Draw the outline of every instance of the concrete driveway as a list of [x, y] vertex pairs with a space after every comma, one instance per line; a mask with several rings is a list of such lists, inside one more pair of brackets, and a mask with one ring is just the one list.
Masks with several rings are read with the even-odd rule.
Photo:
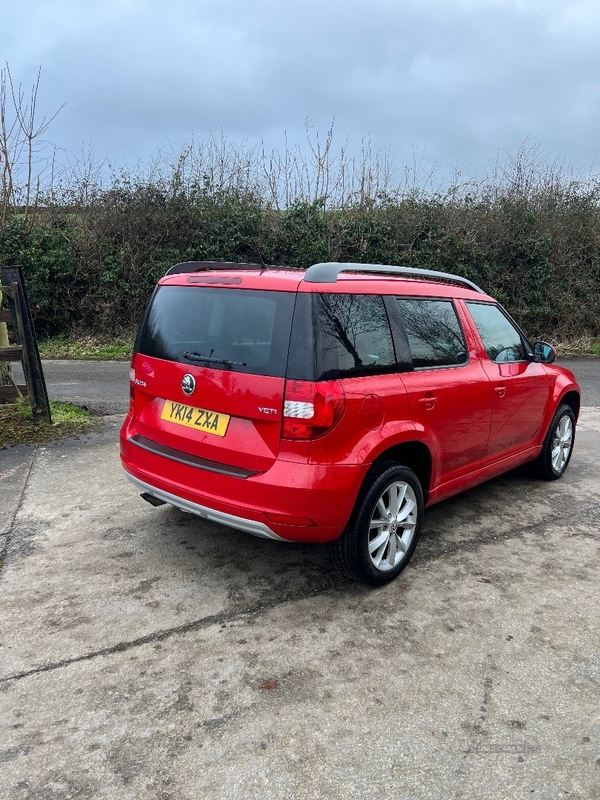
[[405, 798], [409, 800], [453, 798], [600, 798], [600, 653], [598, 571], [600, 560], [600, 410], [587, 406], [582, 413], [573, 460], [563, 480], [547, 485], [517, 471], [428, 510], [423, 536], [412, 563], [395, 583], [376, 591], [347, 583], [331, 569], [325, 549], [258, 540], [164, 507], [156, 509], [143, 502], [120, 472], [116, 437], [122, 416], [108, 416], [95, 434], [28, 451], [17, 448], [0, 452], [1, 528], [6, 546], [0, 581], [0, 798], [10, 800], [85, 798]]

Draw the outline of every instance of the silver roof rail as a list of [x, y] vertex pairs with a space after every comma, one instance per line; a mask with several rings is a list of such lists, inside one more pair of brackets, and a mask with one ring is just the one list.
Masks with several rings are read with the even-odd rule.
[[326, 262], [313, 265], [306, 270], [304, 281], [312, 283], [336, 283], [339, 273], [349, 271], [363, 273], [380, 273], [419, 278], [436, 278], [441, 280], [455, 282], [466, 286], [482, 294], [487, 294], [478, 285], [463, 277], [449, 273], [423, 269], [400, 266], [352, 263]]
[[184, 273], [192, 273], [200, 271], [219, 270], [229, 271], [236, 270], [263, 270], [268, 269], [267, 265], [262, 264], [227, 262], [201, 261], [189, 261], [176, 264], [165, 272], [165, 276]]

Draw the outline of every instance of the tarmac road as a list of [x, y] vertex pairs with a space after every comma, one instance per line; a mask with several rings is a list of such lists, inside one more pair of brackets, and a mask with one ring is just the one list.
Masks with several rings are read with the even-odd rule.
[[600, 799], [600, 648], [598, 574], [600, 562], [600, 407], [600, 361], [571, 364], [583, 385], [584, 401], [573, 459], [562, 481], [545, 484], [516, 471], [429, 509], [416, 555], [399, 580], [376, 592], [347, 582], [332, 571], [325, 549], [256, 539], [165, 507], [151, 508], [120, 473], [117, 433], [127, 402], [127, 364], [110, 362], [99, 371], [87, 362], [44, 362], [50, 395], [104, 412], [116, 409], [93, 434], [40, 447], [0, 451], [0, 595], [0, 800], [207, 800], [260, 798], [412, 800]]
[[[51, 399], [82, 405], [99, 414], [126, 413], [129, 400], [128, 363], [120, 361], [45, 360], [43, 366], [48, 392]], [[582, 388], [582, 405], [591, 406], [600, 406], [600, 359], [564, 359], [557, 362], [574, 372]]]
[[45, 360], [42, 364], [48, 392], [50, 399], [87, 407], [92, 412], [98, 414], [126, 414], [129, 404], [129, 363], [122, 361], [49, 360]]

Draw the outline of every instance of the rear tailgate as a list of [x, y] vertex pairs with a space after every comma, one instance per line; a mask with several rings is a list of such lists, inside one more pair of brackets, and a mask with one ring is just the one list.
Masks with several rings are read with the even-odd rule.
[[[266, 471], [278, 455], [281, 430], [284, 379], [271, 376], [257, 376], [216, 369], [170, 362], [137, 354], [135, 361], [135, 379], [147, 385], [135, 387], [136, 427], [139, 434], [152, 441], [181, 452], [219, 463], [257, 472]], [[192, 375], [196, 385], [195, 391], [187, 397], [181, 389], [184, 375]]]
[[200, 458], [254, 472], [266, 471], [279, 453], [285, 372], [295, 292], [268, 291], [234, 288], [195, 286], [161, 286], [156, 293], [140, 332], [132, 365], [134, 423], [138, 436], [171, 450]]

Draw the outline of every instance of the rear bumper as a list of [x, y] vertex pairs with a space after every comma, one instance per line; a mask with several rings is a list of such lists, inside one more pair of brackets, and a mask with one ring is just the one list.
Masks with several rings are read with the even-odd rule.
[[340, 536], [347, 523], [368, 465], [319, 465], [276, 460], [269, 470], [245, 478], [219, 473], [168, 458], [140, 447], [121, 433], [121, 461], [127, 477], [138, 489], [181, 509], [212, 521], [259, 536], [277, 540], [318, 543], [334, 540]]
[[209, 508], [177, 496], [146, 483], [133, 476], [125, 470], [126, 477], [139, 489], [157, 498], [186, 512], [195, 514], [205, 519], [261, 537], [285, 541], [266, 525], [262, 523]]

